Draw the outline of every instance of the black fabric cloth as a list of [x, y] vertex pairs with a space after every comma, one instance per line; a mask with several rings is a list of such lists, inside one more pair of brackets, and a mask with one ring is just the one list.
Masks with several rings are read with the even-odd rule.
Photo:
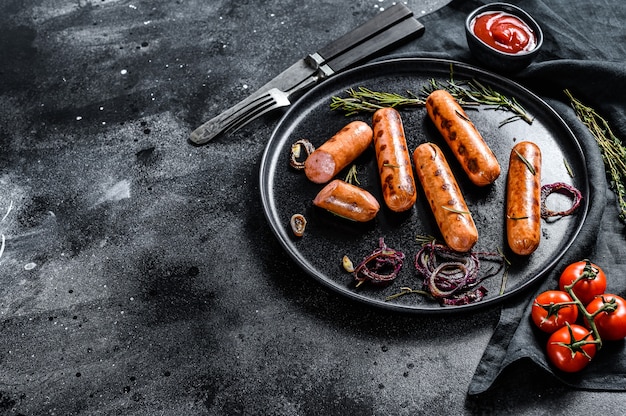
[[[626, 343], [607, 341], [590, 366], [577, 374], [566, 374], [552, 368], [546, 360], [544, 349], [547, 337], [534, 328], [529, 318], [530, 305], [535, 295], [545, 290], [556, 288], [560, 273], [568, 263], [586, 258], [591, 259], [605, 270], [609, 281], [607, 291], [626, 296], [626, 242], [624, 226], [619, 220], [616, 198], [609, 188], [600, 151], [595, 140], [586, 127], [578, 120], [563, 90], [568, 89], [576, 97], [606, 118], [616, 136], [626, 141], [626, 8], [621, 0], [607, 0], [600, 2], [589, 2], [585, 0], [526, 0], [513, 3], [530, 13], [539, 23], [544, 33], [544, 44], [539, 56], [529, 67], [517, 73], [507, 75], [545, 99], [563, 118], [580, 141], [585, 153], [591, 191], [590, 210], [578, 238], [549, 276], [534, 289], [536, 293], [528, 292], [503, 305], [500, 320], [471, 381], [468, 394], [477, 395], [489, 389], [508, 366], [519, 360], [529, 360], [563, 382], [576, 388], [598, 390], [626, 390]], [[429, 52], [402, 51], [402, 55], [446, 57], [480, 66], [473, 58], [466, 43], [463, 24], [468, 13], [486, 2], [457, 0], [450, 3], [442, 9], [420, 19], [426, 27], [425, 35], [411, 47]]]

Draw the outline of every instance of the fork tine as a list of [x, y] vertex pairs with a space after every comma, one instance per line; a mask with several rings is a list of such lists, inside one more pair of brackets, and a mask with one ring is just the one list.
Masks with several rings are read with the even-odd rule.
[[230, 125], [226, 131], [234, 132], [244, 126], [251, 121], [273, 110], [290, 105], [288, 94], [275, 88], [267, 92], [271, 100], [263, 103], [247, 113], [245, 113]]
[[258, 105], [252, 110], [251, 110], [239, 117], [230, 124], [223, 132], [234, 132], [245, 126], [247, 124], [257, 118], [276, 108], [276, 103], [274, 99], [270, 96], [270, 100], [264, 101], [262, 105]]
[[211, 140], [225, 131], [232, 130], [233, 125], [240, 125], [242, 119], [245, 120], [248, 118], [248, 112], [257, 112], [259, 108], [263, 109], [274, 103], [274, 98], [269, 91], [251, 100], [247, 104], [236, 106], [206, 122], [191, 133], [190, 139], [197, 144], [203, 144]]
[[255, 100], [251, 102], [234, 113], [225, 120], [226, 127], [223, 131], [231, 130], [231, 126], [240, 124], [241, 120], [246, 120], [252, 114], [254, 114], [261, 109], [265, 108], [269, 105], [273, 105], [274, 101], [273, 97], [269, 92], [262, 95]]

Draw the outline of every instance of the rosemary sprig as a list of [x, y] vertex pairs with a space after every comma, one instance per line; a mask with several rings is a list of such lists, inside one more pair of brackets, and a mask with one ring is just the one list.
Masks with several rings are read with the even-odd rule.
[[409, 91], [407, 91], [408, 96], [404, 96], [400, 94], [373, 91], [364, 87], [360, 87], [356, 89], [347, 90], [348, 98], [343, 98], [335, 96], [332, 97], [330, 106], [331, 110], [342, 110], [346, 112], [346, 116], [350, 116], [360, 112], [374, 112], [380, 108], [391, 107], [424, 106], [425, 100], [415, 95]]
[[423, 93], [428, 94], [438, 89], [445, 89], [458, 101], [460, 105], [467, 105], [471, 103], [487, 105], [496, 110], [505, 110], [515, 114], [500, 123], [500, 126], [520, 119], [532, 125], [533, 119], [519, 103], [514, 97], [511, 98], [476, 80], [456, 82], [452, 77], [443, 85], [432, 78], [428, 86], [423, 88]]
[[575, 111], [578, 118], [587, 127], [599, 146], [605, 166], [605, 170], [610, 180], [610, 187], [616, 193], [619, 206], [619, 217], [622, 222], [626, 223], [626, 147], [622, 142], [612, 131], [606, 120], [602, 117], [592, 108], [587, 106], [577, 99], [567, 90], [563, 90], [570, 100], [570, 103]]
[[422, 246], [433, 242], [436, 242], [436, 238], [434, 236], [428, 235], [417, 235], [416, 238], [416, 242], [420, 245]]
[[357, 176], [357, 169], [356, 165], [352, 165], [349, 170], [344, 181], [351, 184], [357, 183], [356, 184], [360, 185], [360, 183]]
[[389, 301], [408, 294], [417, 294], [432, 297], [431, 294], [423, 290], [416, 290], [409, 287], [401, 287], [399, 292], [392, 295], [386, 297], [384, 301]]
[[496, 110], [505, 110], [515, 114], [501, 122], [500, 126], [520, 119], [532, 125], [533, 119], [515, 98], [511, 98], [476, 80], [456, 82], [453, 77], [453, 67], [450, 71], [450, 79], [443, 84], [432, 78], [428, 84], [422, 87], [419, 95], [407, 90], [407, 95], [395, 93], [374, 91], [365, 87], [353, 88], [346, 91], [347, 97], [332, 96], [330, 106], [331, 110], [342, 110], [349, 116], [362, 112], [373, 112], [384, 107], [407, 107], [424, 106], [428, 95], [434, 90], [445, 89], [463, 106], [486, 104]]

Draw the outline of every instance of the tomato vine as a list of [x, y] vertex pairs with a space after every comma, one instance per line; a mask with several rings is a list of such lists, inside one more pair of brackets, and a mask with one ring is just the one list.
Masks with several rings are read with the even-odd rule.
[[[559, 290], [548, 290], [538, 295], [532, 305], [531, 314], [534, 324], [543, 331], [550, 334], [546, 347], [547, 358], [557, 368], [566, 372], [574, 372], [582, 370], [602, 347], [605, 340], [617, 340], [626, 337], [626, 301], [618, 296], [605, 293], [606, 287], [606, 277], [602, 269], [587, 259], [571, 264], [565, 268], [559, 280]], [[584, 326], [576, 323], [579, 319], [583, 321]], [[571, 310], [573, 305], [576, 309], [575, 313]]]

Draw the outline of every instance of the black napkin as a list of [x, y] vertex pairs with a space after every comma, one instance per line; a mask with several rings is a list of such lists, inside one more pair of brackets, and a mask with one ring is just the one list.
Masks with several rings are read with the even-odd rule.
[[[589, 214], [577, 239], [554, 270], [534, 293], [504, 307], [497, 328], [484, 353], [469, 388], [469, 394], [477, 394], [487, 390], [506, 366], [520, 359], [529, 358], [566, 384], [579, 388], [601, 390], [626, 390], [626, 347], [624, 342], [607, 342], [589, 367], [577, 374], [568, 374], [553, 370], [547, 362], [544, 351], [547, 336], [536, 329], [529, 319], [530, 306], [535, 295], [543, 291], [557, 288], [559, 274], [567, 264], [586, 258], [591, 259], [603, 268], [609, 281], [607, 291], [626, 297], [626, 277], [624, 225], [619, 222], [616, 197], [607, 187], [603, 163], [595, 140], [584, 125], [577, 120], [572, 109], [560, 101], [546, 99], [565, 120], [581, 143], [586, 157], [591, 193]], [[538, 65], [528, 72], [529, 82], [552, 79], [556, 75], [571, 71], [573, 75], [566, 77], [571, 81], [584, 73], [603, 79], [607, 85], [620, 76], [624, 78], [624, 64], [615, 65], [601, 62], [585, 63], [557, 61]], [[625, 104], [611, 103], [610, 94], [604, 104], [590, 98], [596, 93], [588, 89], [593, 77], [581, 85], [579, 80], [570, 87], [565, 79], [552, 81], [552, 87], [561, 89], [567, 87], [575, 94], [591, 93], [585, 102], [597, 109], [603, 108], [606, 114], [623, 114]], [[626, 132], [622, 123], [612, 123], [614, 133], [621, 137], [626, 137]], [[626, 93], [622, 84], [621, 91], [614, 85], [615, 94]]]
[[[563, 118], [580, 141], [585, 153], [591, 190], [590, 210], [578, 238], [549, 276], [535, 289], [536, 293], [527, 292], [503, 306], [500, 320], [471, 381], [468, 393], [474, 395], [488, 390], [507, 366], [519, 360], [529, 359], [566, 384], [579, 388], [601, 390], [626, 390], [626, 342], [607, 342], [591, 364], [580, 373], [569, 375], [553, 369], [546, 361], [544, 347], [547, 338], [533, 327], [529, 319], [530, 303], [536, 294], [548, 289], [556, 288], [559, 274], [568, 263], [589, 258], [604, 268], [609, 280], [608, 291], [626, 297], [626, 243], [624, 226], [619, 220], [615, 196], [608, 188], [604, 167], [598, 145], [587, 129], [576, 117], [563, 90], [567, 88], [579, 99], [605, 117], [618, 137], [626, 140], [626, 15], [622, 0], [605, 0], [601, 5], [587, 0], [528, 0], [512, 2], [528, 12], [538, 21], [544, 32], [544, 45], [536, 61], [529, 67], [517, 74], [507, 75], [546, 100]], [[486, 2], [454, 0], [441, 10], [420, 19], [426, 25], [426, 32], [422, 38], [412, 44], [403, 54], [445, 57], [467, 62], [479, 66], [468, 51], [463, 24], [468, 13]], [[420, 52], [410, 51], [411, 48], [419, 48]]]

